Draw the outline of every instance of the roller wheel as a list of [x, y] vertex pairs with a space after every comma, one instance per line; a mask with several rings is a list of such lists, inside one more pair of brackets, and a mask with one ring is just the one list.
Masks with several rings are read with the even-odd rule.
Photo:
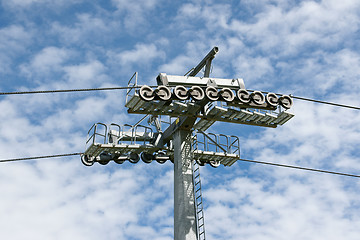
[[145, 85], [141, 87], [139, 91], [140, 98], [145, 101], [150, 101], [154, 100], [155, 96], [153, 89], [146, 85]]
[[188, 90], [183, 86], [179, 85], [174, 88], [173, 93], [176, 98], [180, 100], [187, 100], [189, 97]]
[[141, 156], [142, 161], [148, 164], [152, 162], [154, 158], [152, 154], [143, 152], [142, 151]]
[[237, 92], [237, 97], [241, 103], [242, 103], [246, 104], [250, 102], [251, 100], [249, 92], [244, 89], [239, 89]]
[[196, 159], [196, 163], [200, 166], [204, 166], [206, 164], [204, 162], [199, 159]]
[[290, 109], [293, 104], [293, 101], [291, 97], [287, 95], [284, 95], [280, 97], [279, 100], [280, 105], [286, 109]]
[[114, 162], [118, 164], [123, 164], [125, 162], [126, 158], [126, 156], [118, 156], [118, 157], [114, 159]]
[[111, 155], [110, 155], [106, 153], [101, 153], [99, 156], [100, 159], [98, 161], [99, 164], [103, 165], [107, 165], [112, 159]]
[[215, 168], [216, 168], [220, 166], [220, 162], [218, 161], [212, 160], [209, 162], [210, 166], [211, 166]]
[[192, 87], [191, 87], [189, 91], [189, 95], [191, 96], [193, 100], [198, 101], [199, 101], [203, 100], [205, 96], [204, 92], [202, 88], [198, 86], [194, 86]]
[[156, 159], [156, 160], [159, 164], [163, 164], [168, 160], [166, 159], [160, 159], [166, 157], [166, 154], [163, 152], [158, 152], [155, 159]]
[[135, 164], [139, 162], [140, 158], [138, 154], [136, 153], [130, 153], [129, 158], [129, 162]]
[[264, 103], [265, 103], [265, 96], [259, 91], [255, 91], [250, 94], [252, 100], [255, 104], [260, 105]]
[[268, 93], [266, 96], [266, 102], [270, 105], [274, 107], [276, 107], [279, 101], [279, 100], [278, 96], [274, 93]]
[[219, 94], [216, 88], [211, 86], [208, 86], [205, 91], [205, 94], [208, 99], [212, 101], [217, 101], [219, 98]]
[[156, 90], [155, 91], [156, 96], [161, 100], [164, 101], [169, 101], [171, 98], [171, 91], [168, 87], [164, 86], [158, 86]]
[[88, 155], [81, 155], [81, 162], [86, 166], [92, 166], [94, 163], [95, 162], [90, 160]]
[[231, 102], [233, 101], [235, 97], [233, 91], [231, 89], [227, 88], [223, 88], [219, 93], [221, 98], [222, 99], [227, 102]]
[[107, 160], [101, 160], [97, 162], [102, 165], [106, 165], [111, 161]]

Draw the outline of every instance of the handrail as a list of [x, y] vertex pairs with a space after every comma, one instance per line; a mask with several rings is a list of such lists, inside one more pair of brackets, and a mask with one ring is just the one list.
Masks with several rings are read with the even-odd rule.
[[[109, 126], [108, 139], [109, 143], [115, 143], [113, 142], [114, 138], [113, 140], [112, 136], [116, 137], [116, 143], [118, 142], [120, 137], [121, 131], [121, 126], [117, 124], [113, 123], [112, 122]], [[113, 134], [111, 130], [112, 130], [111, 127], [112, 126], [114, 126], [118, 128], [117, 135]]]
[[[129, 80], [128, 83], [128, 88], [126, 94], [126, 102], [125, 100], [126, 104], [128, 101], [128, 97], [134, 88], [135, 90], [137, 86], [138, 73], [136, 71]], [[135, 83], [131, 83], [131, 82], [134, 77], [135, 75]]]
[[[231, 151], [231, 153], [236, 154], [240, 156], [240, 141], [238, 137], [233, 135], [230, 135], [230, 138], [234, 138], [235, 139], [229, 146], [229, 151]], [[232, 148], [233, 145], [235, 149], [233, 151], [231, 150]], [[237, 142], [237, 146], [235, 145]]]
[[[96, 136], [96, 135], [104, 137], [104, 145], [106, 142], [107, 125], [106, 125], [102, 123], [98, 122], [98, 123], [93, 124], [89, 131], [88, 132], [88, 140], [86, 142], [87, 145], [92, 138], [93, 140], [93, 142], [91, 143], [95, 144]], [[104, 126], [105, 130], [104, 134], [97, 133], [97, 126], [100, 125]], [[93, 132], [93, 133], [89, 138], [89, 135], [92, 129], [94, 129]]]
[[[223, 148], [223, 147], [219, 145], [217, 141], [217, 138], [216, 134], [211, 133], [207, 134], [204, 132], [200, 130], [197, 131], [201, 133], [204, 135], [204, 143], [205, 141], [205, 137], [211, 141], [215, 147], [216, 147], [216, 151], [218, 150], [217, 148], [219, 148], [223, 151], [225, 152], [223, 153], [227, 153], [227, 150]], [[214, 140], [208, 135], [212, 135], [214, 136], [216, 140]], [[209, 144], [208, 140], [206, 143], [207, 143], [206, 145], [208, 149], [208, 142]]]

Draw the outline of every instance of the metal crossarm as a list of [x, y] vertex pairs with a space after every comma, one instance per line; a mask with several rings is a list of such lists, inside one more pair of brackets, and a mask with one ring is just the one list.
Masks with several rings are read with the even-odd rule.
[[258, 126], [275, 128], [279, 125], [282, 125], [292, 118], [294, 114], [280, 108], [273, 110], [251, 108], [247, 108], [241, 104], [232, 105], [221, 102], [213, 102], [205, 106], [206, 112], [199, 112], [203, 107], [196, 102], [172, 100], [171, 102], [167, 102], [156, 100], [149, 102], [143, 100], [136, 91], [134, 95], [128, 96], [128, 100], [125, 105], [128, 109], [128, 113], [144, 114], [163, 115], [175, 117], [182, 116], [196, 116], [199, 120], [195, 123], [194, 128], [204, 131], [208, 129], [216, 121]]

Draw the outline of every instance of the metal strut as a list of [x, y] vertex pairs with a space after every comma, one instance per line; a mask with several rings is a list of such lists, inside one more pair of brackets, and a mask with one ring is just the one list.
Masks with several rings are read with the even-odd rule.
[[194, 191], [195, 205], [196, 214], [197, 230], [197, 234], [198, 240], [205, 240], [205, 230], [204, 213], [202, 200], [201, 183], [200, 174], [200, 170], [199, 165], [196, 160], [192, 160], [193, 178]]

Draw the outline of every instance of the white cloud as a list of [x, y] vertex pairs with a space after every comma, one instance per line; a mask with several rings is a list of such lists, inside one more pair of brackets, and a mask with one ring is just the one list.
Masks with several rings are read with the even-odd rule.
[[29, 64], [22, 65], [21, 68], [24, 74], [28, 76], [28, 77], [37, 76], [45, 77], [57, 72], [62, 72], [64, 63], [70, 58], [73, 53], [67, 49], [50, 46], [43, 49], [36, 55], [32, 59]]
[[[165, 240], [168, 233], [157, 232], [151, 225], [143, 226], [148, 231], [133, 231], [136, 222], [145, 217], [142, 213], [149, 200], [153, 201], [152, 196], [145, 196], [141, 190], [148, 185], [147, 177], [142, 177], [143, 167], [137, 168], [139, 175], [131, 170], [122, 169], [111, 174], [99, 169], [90, 170], [73, 162], [79, 159], [73, 159], [73, 161], [58, 163], [54, 161], [43, 161], [33, 166], [26, 164], [19, 164], [9, 165], [6, 170], [2, 168], [1, 178], [3, 193], [10, 197], [0, 206], [0, 213], [9, 217], [0, 219], [3, 229], [1, 236], [8, 239], [48, 239], [54, 236], [58, 238], [97, 239], [101, 238], [112, 239], [127, 239], [131, 237], [138, 237], [145, 240], [148, 232], [155, 237], [162, 236]], [[152, 189], [158, 189], [155, 184]], [[11, 174], [7, 174], [10, 170]], [[11, 184], [3, 184], [6, 182]]]
[[[356, 239], [356, 225], [350, 224], [351, 220], [342, 217], [344, 210], [349, 208], [352, 200], [348, 198], [349, 195], [341, 190], [342, 186], [338, 185], [337, 181], [330, 177], [321, 176], [313, 177], [308, 176], [309, 180], [306, 181], [306, 185], [288, 178], [284, 178], [280, 181], [249, 180], [248, 178], [240, 178], [233, 179], [232, 183], [218, 188], [213, 187], [205, 192], [209, 206], [206, 212], [207, 226], [217, 226], [217, 228], [208, 228], [208, 235], [213, 238], [240, 239], [317, 239], [336, 239], [341, 238], [352, 239]], [[339, 231], [331, 231], [331, 227], [340, 226], [335, 229], [347, 228], [346, 233]], [[229, 194], [224, 193], [225, 188]], [[325, 185], [320, 183], [325, 181]], [[359, 221], [355, 219], [352, 221]]]
[[0, 57], [0, 73], [12, 71], [11, 66], [13, 59], [18, 56], [16, 55], [25, 51], [26, 51], [26, 47], [30, 44], [32, 37], [31, 31], [27, 30], [21, 25], [11, 25], [0, 29], [0, 49], [2, 53]]
[[118, 11], [118, 14], [122, 15], [124, 20], [124, 25], [127, 30], [136, 34], [138, 28], [143, 26], [147, 24], [147, 17], [151, 16], [150, 12], [152, 13], [156, 8], [156, 6], [161, 2], [158, 0], [135, 0], [130, 2], [125, 0], [112, 0], [112, 2], [116, 7]]
[[73, 88], [82, 88], [85, 86], [90, 86], [94, 84], [100, 84], [103, 80], [107, 78], [106, 74], [105, 73], [106, 67], [100, 61], [96, 60], [91, 60], [89, 62], [77, 65], [73, 65], [64, 67], [64, 71], [66, 72], [66, 77], [71, 84]]
[[119, 23], [106, 18], [107, 15], [100, 15], [86, 13], [76, 14], [77, 21], [73, 23], [69, 24], [64, 24], [57, 22], [53, 22], [51, 31], [62, 39], [64, 44], [69, 45], [77, 44], [83, 47], [85, 47], [91, 43], [92, 41], [96, 42], [100, 42], [105, 41], [113, 36], [114, 31], [120, 31], [121, 29]]
[[55, 2], [50, 0], [9, 0], [7, 1], [2, 1], [3, 5], [7, 7], [12, 9], [23, 8], [27, 8], [35, 5], [39, 6], [40, 5], [44, 5], [52, 7], [58, 7], [65, 6], [71, 4], [75, 4], [83, 1], [81, 0], [75, 0], [70, 2], [65, 0], [59, 0]]
[[154, 62], [158, 62], [161, 60], [165, 59], [165, 52], [158, 47], [157, 45], [152, 43], [148, 44], [143, 43], [139, 43], [134, 46], [134, 48], [130, 50], [123, 50], [109, 51], [107, 54], [109, 59], [109, 63], [114, 66], [113, 67], [117, 71], [128, 74], [132, 72], [139, 71], [140, 68], [144, 71], [149, 69], [154, 66]]
[[336, 47], [345, 40], [347, 36], [355, 33], [359, 23], [357, 11], [360, 7], [358, 3], [354, 1], [348, 1], [339, 9], [335, 1], [317, 3], [313, 1], [306, 1], [293, 8], [284, 10], [279, 7], [273, 5], [269, 5], [261, 12], [255, 16], [256, 22], [252, 23], [247, 23], [234, 19], [230, 25], [231, 29], [240, 34], [245, 34], [246, 38], [257, 43], [260, 48], [267, 52], [275, 52], [281, 56], [297, 53], [304, 51], [312, 44], [328, 48]]

